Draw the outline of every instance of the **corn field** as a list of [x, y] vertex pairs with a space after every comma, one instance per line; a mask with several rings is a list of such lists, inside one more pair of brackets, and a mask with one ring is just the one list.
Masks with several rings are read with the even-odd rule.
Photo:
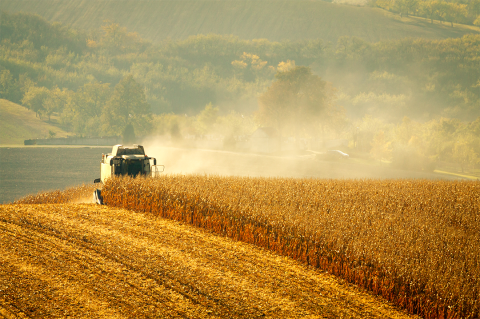
[[208, 229], [222, 235], [263, 247], [339, 276], [391, 301], [412, 313], [427, 318], [478, 318], [480, 314], [480, 182], [411, 180], [332, 180], [171, 175], [154, 179], [111, 179], [105, 183], [102, 194], [107, 205], [122, 207], [184, 222]]

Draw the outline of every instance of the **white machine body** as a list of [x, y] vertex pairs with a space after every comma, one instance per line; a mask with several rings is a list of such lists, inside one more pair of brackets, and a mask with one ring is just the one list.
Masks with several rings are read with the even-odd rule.
[[146, 156], [142, 145], [135, 145], [132, 147], [126, 147], [119, 144], [113, 146], [112, 153], [102, 154], [101, 169], [101, 178], [94, 181], [104, 183], [107, 179], [116, 176], [124, 176], [126, 175], [135, 177], [139, 175], [144, 176], [155, 176], [159, 173], [163, 172], [165, 166], [161, 165], [156, 165], [156, 158]]

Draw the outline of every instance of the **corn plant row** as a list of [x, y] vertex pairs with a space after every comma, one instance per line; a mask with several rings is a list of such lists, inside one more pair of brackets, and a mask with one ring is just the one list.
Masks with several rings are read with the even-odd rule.
[[173, 175], [154, 179], [111, 179], [104, 186], [103, 193], [105, 204], [154, 214], [159, 216], [189, 223], [232, 238], [257, 245], [296, 259], [307, 264], [332, 273], [369, 290], [424, 318], [478, 318], [480, 302], [480, 182], [456, 182], [417, 180], [332, 180], [198, 176]]

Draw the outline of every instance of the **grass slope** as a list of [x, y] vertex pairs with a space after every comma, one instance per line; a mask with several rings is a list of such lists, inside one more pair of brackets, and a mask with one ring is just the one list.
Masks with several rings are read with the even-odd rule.
[[480, 28], [455, 25], [454, 29], [448, 25], [436, 22], [432, 24], [422, 18], [402, 18], [380, 9], [344, 5], [315, 0], [234, 0], [226, 1], [204, 0], [145, 0], [141, 1], [135, 0], [114, 1], [110, 0], [42, 0], [0, 0], [0, 8], [10, 12], [22, 11], [36, 13], [51, 21], [58, 21], [82, 29], [98, 29], [106, 19], [112, 20], [150, 40], [157, 41], [168, 38], [177, 39], [184, 39], [192, 35], [213, 33], [218, 34], [232, 34], [244, 39], [253, 39], [264, 38], [272, 41], [306, 39], [321, 39], [335, 43], [340, 36], [356, 36], [372, 42], [388, 39], [396, 39], [408, 37], [440, 38], [460, 37], [467, 33], [480, 33]]
[[275, 318], [412, 318], [379, 299], [368, 295], [332, 276], [304, 266], [290, 259], [281, 257], [257, 247], [218, 236], [190, 226], [125, 210], [89, 204], [53, 204], [47, 205], [0, 205], [0, 315], [7, 317], [56, 318], [60, 317], [89, 318]]
[[66, 137], [67, 133], [61, 129], [51, 124], [49, 124], [36, 117], [35, 112], [29, 110], [22, 106], [4, 99], [0, 99], [0, 144], [4, 145], [7, 144], [23, 144], [25, 139], [40, 138], [45, 138], [49, 136], [49, 130], [55, 133], [57, 137]]

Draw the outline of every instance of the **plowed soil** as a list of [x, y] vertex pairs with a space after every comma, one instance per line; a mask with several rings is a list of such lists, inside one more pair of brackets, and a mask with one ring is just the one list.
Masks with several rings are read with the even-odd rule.
[[48, 205], [0, 205], [0, 318], [55, 318], [62, 317], [85, 318], [344, 318], [410, 318], [379, 298], [370, 295], [332, 276], [254, 246], [224, 238], [190, 226], [125, 210], [87, 204], [52, 204]]

